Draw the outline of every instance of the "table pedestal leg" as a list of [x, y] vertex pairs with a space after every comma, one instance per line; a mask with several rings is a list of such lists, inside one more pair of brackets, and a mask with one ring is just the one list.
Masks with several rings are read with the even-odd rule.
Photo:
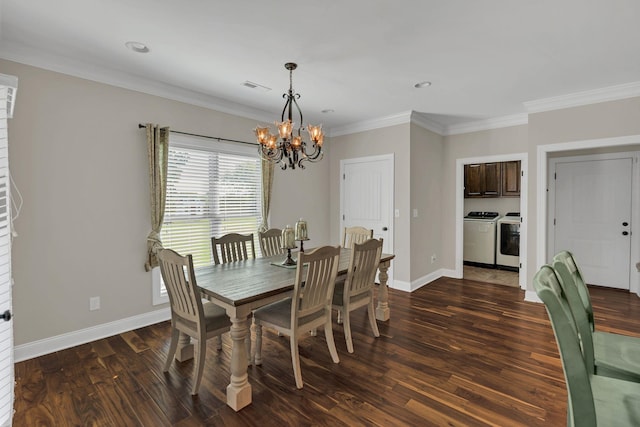
[[378, 292], [378, 303], [376, 309], [376, 319], [382, 321], [387, 321], [390, 317], [390, 310], [388, 300], [388, 287], [387, 283], [388, 279], [388, 270], [390, 266], [390, 260], [385, 262], [381, 262], [379, 266], [379, 278], [380, 284]]
[[252, 388], [248, 381], [247, 367], [248, 363], [245, 338], [247, 337], [247, 317], [240, 318], [238, 317], [231, 317], [232, 327], [231, 325], [230, 334], [232, 341], [231, 376], [230, 383], [227, 388], [227, 404], [236, 411], [238, 411], [248, 405], [252, 402]]
[[194, 355], [194, 346], [191, 342], [190, 336], [181, 332], [180, 331], [179, 337], [178, 344], [175, 356], [175, 360], [180, 361], [178, 362], [183, 362], [187, 360], [193, 359]]

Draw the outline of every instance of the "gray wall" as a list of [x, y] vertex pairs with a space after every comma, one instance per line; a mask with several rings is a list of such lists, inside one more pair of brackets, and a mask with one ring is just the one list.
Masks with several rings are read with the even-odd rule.
[[[152, 306], [151, 275], [143, 270], [147, 234], [150, 230], [149, 192], [145, 131], [138, 128], [138, 123], [152, 122], [167, 125], [176, 130], [253, 142], [256, 121], [7, 61], [0, 60], [0, 72], [19, 77], [19, 83], [14, 118], [9, 120], [9, 152], [12, 175], [24, 199], [24, 206], [14, 225], [19, 236], [13, 242], [12, 264], [15, 283], [13, 293], [15, 345], [19, 345], [154, 311], [163, 306]], [[275, 227], [293, 223], [303, 216], [309, 223], [312, 245], [327, 244], [329, 235], [328, 182], [329, 162], [309, 165], [305, 171], [276, 171], [271, 222]], [[89, 312], [89, 298], [93, 296], [101, 296], [101, 310]]]

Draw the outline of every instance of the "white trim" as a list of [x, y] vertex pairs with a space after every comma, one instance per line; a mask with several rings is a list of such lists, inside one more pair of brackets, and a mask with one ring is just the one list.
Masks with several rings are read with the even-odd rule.
[[153, 324], [165, 321], [170, 319], [170, 310], [169, 307], [162, 309], [130, 317], [99, 325], [28, 343], [15, 346], [14, 349], [15, 363], [72, 347], [143, 327]]
[[443, 135], [453, 135], [481, 131], [528, 124], [528, 114], [524, 113], [520, 114], [517, 114], [474, 121], [447, 126], [446, 131]]
[[90, 64], [62, 56], [52, 54], [39, 50], [9, 42], [4, 41], [0, 43], [0, 58], [92, 81], [156, 96], [188, 104], [207, 108], [221, 112], [264, 122], [272, 122], [273, 114], [266, 111], [240, 104], [224, 99], [145, 78], [113, 69], [103, 65]]
[[640, 96], [640, 82], [633, 82], [628, 83], [564, 95], [524, 102], [524, 106], [528, 113], [535, 113], [573, 107], [586, 105]]
[[520, 232], [520, 259], [521, 267], [519, 271], [519, 284], [521, 289], [527, 289], [528, 266], [527, 259], [528, 223], [528, 153], [516, 153], [481, 157], [462, 158], [456, 159], [456, 200], [455, 219], [456, 223], [455, 238], [455, 277], [463, 278], [463, 251], [464, 241], [463, 230], [464, 224], [463, 220], [464, 214], [464, 164], [478, 163], [501, 162], [519, 160], [521, 161], [521, 178], [520, 209], [522, 221]]
[[444, 277], [446, 277], [458, 279], [462, 279], [463, 277], [464, 276], [457, 271], [458, 270], [446, 269], [441, 269], [443, 278]]
[[529, 302], [539, 303], [543, 303], [543, 302], [538, 296], [536, 292], [531, 290], [526, 290], [525, 295], [524, 301]]
[[[548, 209], [547, 191], [548, 185], [548, 154], [553, 152], [612, 147], [617, 147], [640, 144], [640, 135], [627, 136], [608, 138], [577, 141], [543, 145], [537, 146], [537, 193], [536, 198], [537, 212], [536, 214], [537, 218], [536, 237], [537, 241], [536, 254], [536, 271], [547, 262], [547, 256], [548, 246], [547, 239]], [[634, 271], [633, 261], [631, 268], [631, 275], [635, 274], [635, 280], [630, 279], [630, 292], [634, 292], [640, 296], [640, 273]], [[633, 244], [632, 249], [632, 256], [637, 256], [639, 249], [634, 247], [638, 244]]]
[[365, 131], [388, 127], [396, 125], [409, 123], [411, 120], [411, 111], [408, 111], [375, 119], [358, 122], [351, 124], [330, 128], [328, 135], [331, 137], [346, 135]]
[[155, 266], [151, 271], [152, 283], [152, 305], [156, 306], [157, 305], [169, 303], [169, 299], [168, 294], [165, 289], [164, 295], [161, 291], [162, 285], [161, 279], [160, 268]]
[[447, 128], [446, 126], [431, 119], [427, 115], [413, 111], [411, 114], [411, 123], [415, 124], [423, 128], [433, 132], [441, 136], [446, 135]]
[[389, 285], [389, 288], [406, 292], [411, 292], [411, 285], [410, 283], [405, 281], [395, 280], [393, 284], [393, 286]]

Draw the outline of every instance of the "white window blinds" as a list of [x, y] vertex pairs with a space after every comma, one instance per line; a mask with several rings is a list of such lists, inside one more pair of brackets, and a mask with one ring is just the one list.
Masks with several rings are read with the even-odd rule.
[[257, 252], [259, 247], [257, 240], [257, 230], [261, 221], [261, 169], [260, 160], [254, 147], [222, 143], [208, 139], [172, 134], [170, 140], [165, 216], [161, 234], [163, 246], [174, 250], [181, 254], [193, 254], [194, 266], [211, 264], [213, 261], [211, 243], [211, 236], [219, 236], [232, 232], [244, 234], [253, 233]]

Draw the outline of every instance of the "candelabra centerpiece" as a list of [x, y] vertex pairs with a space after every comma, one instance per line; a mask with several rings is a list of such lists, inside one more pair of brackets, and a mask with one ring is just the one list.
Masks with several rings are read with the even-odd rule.
[[282, 231], [281, 238], [282, 244], [282, 248], [287, 250], [287, 255], [286, 259], [282, 263], [282, 265], [287, 266], [291, 266], [296, 265], [296, 261], [292, 259], [291, 253], [291, 249], [295, 249], [296, 247], [294, 230], [288, 224]]

